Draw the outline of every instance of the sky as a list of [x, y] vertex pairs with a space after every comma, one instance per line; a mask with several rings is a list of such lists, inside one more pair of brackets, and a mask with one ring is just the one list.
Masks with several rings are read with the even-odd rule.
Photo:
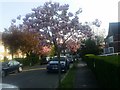
[[[4, 31], [4, 28], [8, 28], [10, 25], [12, 19], [17, 18], [18, 15], [22, 15], [24, 18], [24, 15], [31, 12], [31, 9], [44, 4], [44, 2], [48, 1], [59, 2], [61, 3], [59, 4], [68, 4], [70, 5], [69, 10], [74, 13], [76, 11], [80, 8], [82, 8], [83, 12], [79, 15], [80, 22], [84, 22], [86, 21], [91, 22], [95, 20], [95, 19], [99, 19], [102, 22], [100, 30], [102, 30], [106, 35], [108, 31], [108, 29], [109, 23], [114, 22], [118, 22], [118, 4], [119, 0], [8, 0], [10, 1], [6, 0], [0, 0], [0, 31]], [[21, 22], [16, 21], [19, 23]], [[104, 28], [104, 32], [103, 30]]]

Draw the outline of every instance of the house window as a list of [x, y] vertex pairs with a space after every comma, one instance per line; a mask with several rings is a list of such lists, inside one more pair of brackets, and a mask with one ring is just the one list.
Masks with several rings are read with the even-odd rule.
[[104, 49], [104, 54], [108, 54], [109, 52], [108, 48], [104, 48], [103, 51]]
[[113, 41], [113, 36], [110, 36], [109, 39], [109, 43], [112, 43]]
[[114, 53], [114, 47], [109, 47], [108, 50], [109, 48], [109, 53]]

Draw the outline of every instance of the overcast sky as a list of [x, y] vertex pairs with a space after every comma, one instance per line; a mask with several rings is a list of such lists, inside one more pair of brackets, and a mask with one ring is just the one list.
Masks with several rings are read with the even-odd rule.
[[106, 30], [105, 32], [107, 33], [109, 23], [112, 22], [118, 22], [118, 1], [120, 0], [9, 0], [9, 3], [8, 0], [0, 0], [0, 31], [2, 31], [5, 29], [3, 28], [8, 28], [10, 26], [11, 20], [11, 19], [15, 18], [19, 15], [25, 16], [24, 15], [31, 12], [31, 8], [33, 8], [44, 4], [44, 2], [49, 1], [54, 1], [52, 2], [56, 1], [61, 3], [62, 4], [69, 4], [70, 6], [70, 11], [74, 13], [74, 12], [80, 8], [82, 8], [83, 11], [79, 16], [81, 22], [87, 21], [90, 22], [95, 20], [96, 18], [102, 21], [102, 23], [101, 28], [105, 28]]

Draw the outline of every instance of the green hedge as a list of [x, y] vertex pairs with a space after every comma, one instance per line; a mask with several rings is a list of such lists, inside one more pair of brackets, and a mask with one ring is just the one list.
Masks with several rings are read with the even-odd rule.
[[25, 58], [13, 58], [23, 64], [23, 66], [29, 66], [30, 65], [30, 61]]
[[119, 59], [120, 61], [120, 56], [85, 56], [84, 59], [87, 63], [88, 67], [91, 68], [91, 69], [95, 74], [98, 81], [102, 86], [102, 87], [109, 88], [120, 88], [120, 64]]
[[25, 58], [13, 58], [23, 64], [23, 66], [32, 66], [36, 64], [39, 64], [40, 61], [38, 57], [29, 57]]

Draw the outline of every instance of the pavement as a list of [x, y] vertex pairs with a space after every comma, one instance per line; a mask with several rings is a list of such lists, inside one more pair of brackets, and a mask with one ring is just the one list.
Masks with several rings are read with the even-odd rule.
[[86, 63], [83, 61], [81, 59], [77, 65], [77, 71], [76, 72], [74, 84], [74, 88], [99, 88], [98, 83], [97, 85], [97, 81], [94, 74], [93, 73], [88, 67]]

